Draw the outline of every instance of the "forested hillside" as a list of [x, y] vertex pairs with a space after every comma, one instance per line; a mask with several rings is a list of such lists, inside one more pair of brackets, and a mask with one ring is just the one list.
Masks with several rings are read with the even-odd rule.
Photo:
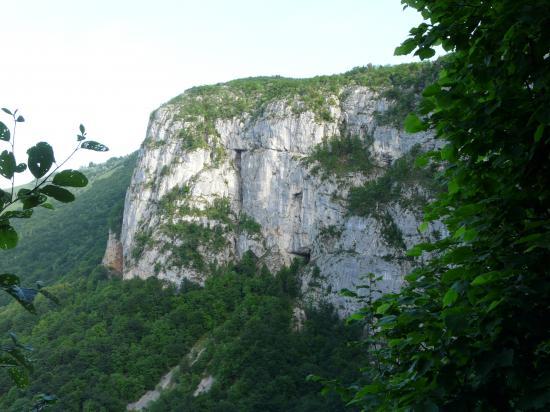
[[[17, 248], [2, 251], [2, 270], [18, 274], [24, 284], [31, 285], [36, 281], [41, 281], [46, 285], [67, 280], [73, 280], [86, 275], [100, 262], [105, 250], [108, 228], [120, 229], [125, 195], [135, 163], [136, 153], [124, 158], [113, 158], [102, 164], [91, 166], [82, 170], [91, 181], [87, 187], [75, 190], [77, 201], [65, 205], [53, 200], [54, 210], [37, 208], [32, 219], [24, 219], [14, 220], [14, 225], [18, 231], [20, 238]], [[10, 301], [6, 296], [2, 295], [0, 301], [3, 304]]]
[[[192, 285], [177, 294], [173, 287], [164, 287], [157, 279], [124, 281], [106, 279], [106, 272], [99, 267], [84, 279], [58, 285], [51, 290], [61, 298], [61, 307], [56, 307], [42, 299], [38, 304], [38, 318], [11, 304], [0, 313], [0, 330], [5, 331], [18, 327], [19, 338], [35, 347], [35, 370], [28, 390], [13, 388], [6, 374], [1, 377], [0, 386], [3, 391], [0, 409], [8, 411], [27, 411], [31, 403], [32, 394], [42, 392], [55, 393], [60, 399], [51, 409], [57, 411], [123, 411], [128, 403], [136, 400], [148, 389], [152, 389], [164, 373], [172, 367], [180, 365], [181, 372], [175, 379], [177, 389], [161, 398], [153, 410], [281, 411], [344, 411], [343, 403], [334, 395], [326, 399], [320, 393], [321, 385], [305, 381], [308, 374], [337, 375], [347, 382], [351, 382], [358, 377], [352, 365], [362, 357], [359, 350], [348, 347], [346, 341], [358, 338], [359, 329], [343, 327], [328, 307], [306, 313], [308, 318], [299, 334], [293, 330], [292, 302], [296, 292], [295, 269], [285, 270], [275, 276], [265, 271], [259, 272], [252, 258], [238, 265], [229, 267], [207, 282], [203, 289]], [[191, 396], [204, 374], [215, 374], [216, 382], [210, 393], [197, 397]], [[190, 363], [187, 354], [199, 339], [204, 346], [194, 363]]]
[[[334, 394], [326, 397], [320, 394], [321, 384], [306, 382], [307, 375], [338, 376], [350, 384], [359, 377], [352, 366], [362, 355], [346, 343], [359, 337], [359, 327], [346, 327], [335, 315], [330, 305], [308, 310], [296, 318], [294, 305], [300, 293], [297, 275], [300, 261], [274, 275], [249, 254], [241, 262], [224, 266], [201, 287], [188, 282], [179, 291], [157, 279], [121, 281], [100, 265], [105, 248], [109, 227], [116, 232], [120, 229], [124, 196], [135, 161], [133, 155], [87, 168], [84, 172], [90, 179], [90, 186], [77, 192], [77, 201], [67, 205], [55, 204], [56, 210], [38, 210], [34, 218], [23, 222], [17, 228], [22, 237], [17, 248], [3, 253], [2, 267], [19, 274], [24, 285], [42, 280], [60, 300], [59, 306], [39, 296], [36, 300], [37, 315], [31, 314], [4, 296], [5, 305], [0, 311], [0, 334], [8, 341], [8, 332], [15, 332], [21, 342], [32, 345], [33, 371], [29, 388], [18, 389], [4, 372], [0, 376], [0, 411], [29, 411], [37, 393], [54, 393], [59, 399], [51, 411], [122, 411], [146, 391], [152, 389], [166, 371], [178, 366], [172, 385], [175, 389], [162, 396], [151, 410], [190, 410], [249, 411], [261, 410], [330, 411], [344, 410], [344, 403]], [[205, 374], [215, 375], [216, 379], [210, 393], [195, 397], [193, 393]], [[197, 351], [197, 346], [201, 350], [192, 363], [188, 354]]]

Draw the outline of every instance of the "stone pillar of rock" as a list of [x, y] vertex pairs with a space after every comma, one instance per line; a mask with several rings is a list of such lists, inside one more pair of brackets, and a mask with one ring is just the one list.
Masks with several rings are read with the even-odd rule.
[[109, 230], [108, 240], [104, 256], [102, 261], [102, 265], [113, 272], [121, 275], [123, 270], [122, 261], [122, 244], [115, 233], [110, 229]]

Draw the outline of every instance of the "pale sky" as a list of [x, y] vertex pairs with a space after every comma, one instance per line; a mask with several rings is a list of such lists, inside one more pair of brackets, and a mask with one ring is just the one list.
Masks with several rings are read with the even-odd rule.
[[[83, 150], [69, 166], [74, 167], [130, 153], [138, 148], [144, 138], [150, 111], [192, 86], [228, 81], [237, 78], [265, 75], [300, 77], [339, 73], [368, 64], [391, 64], [418, 60], [411, 56], [396, 58], [392, 52], [407, 36], [409, 29], [421, 22], [421, 16], [412, 9], [403, 10], [399, 0], [203, 0], [199, 1], [185, 0], [0, 0], [1, 25], [0, 107], [17, 108], [28, 121], [17, 128], [18, 161], [26, 161], [25, 148], [44, 139], [54, 145], [57, 161], [62, 160], [76, 142], [75, 136], [80, 123], [85, 124], [90, 137], [110, 146], [110, 152], [99, 154]], [[9, 118], [0, 111], [0, 120], [7, 123]], [[4, 142], [0, 142], [0, 151], [9, 148]]]

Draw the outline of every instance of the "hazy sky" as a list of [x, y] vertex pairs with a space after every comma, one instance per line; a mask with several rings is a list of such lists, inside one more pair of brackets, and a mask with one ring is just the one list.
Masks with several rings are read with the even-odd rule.
[[[161, 104], [192, 86], [226, 81], [236, 78], [261, 75], [277, 75], [300, 77], [338, 73], [369, 63], [388, 64], [415, 60], [393, 57], [393, 50], [407, 35], [409, 29], [422, 20], [414, 10], [403, 10], [399, 0], [200, 0], [132, 0], [0, 0], [1, 24], [0, 107], [17, 108], [28, 120], [18, 130], [19, 159], [24, 160], [23, 148], [42, 140], [52, 143], [59, 161], [73, 146], [78, 125], [84, 122], [91, 136], [112, 148], [106, 155], [82, 151], [72, 166], [104, 161], [111, 156], [127, 154], [137, 149], [145, 136], [149, 113]], [[10, 120], [1, 112], [0, 121]]]

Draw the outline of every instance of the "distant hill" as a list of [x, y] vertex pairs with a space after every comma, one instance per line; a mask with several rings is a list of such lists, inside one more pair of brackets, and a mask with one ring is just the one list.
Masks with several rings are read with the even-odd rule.
[[[39, 280], [47, 284], [74, 279], [86, 274], [100, 262], [104, 252], [109, 226], [119, 231], [125, 195], [136, 160], [136, 153], [125, 157], [113, 158], [104, 163], [87, 167], [82, 170], [89, 180], [88, 186], [74, 191], [77, 199], [72, 203], [64, 204], [54, 201], [55, 210], [36, 208], [33, 216], [29, 219], [12, 220], [20, 236], [20, 242], [16, 248], [2, 251], [0, 271], [18, 274], [24, 285], [32, 285]], [[0, 303], [5, 304], [11, 300], [6, 295], [0, 295]]]

